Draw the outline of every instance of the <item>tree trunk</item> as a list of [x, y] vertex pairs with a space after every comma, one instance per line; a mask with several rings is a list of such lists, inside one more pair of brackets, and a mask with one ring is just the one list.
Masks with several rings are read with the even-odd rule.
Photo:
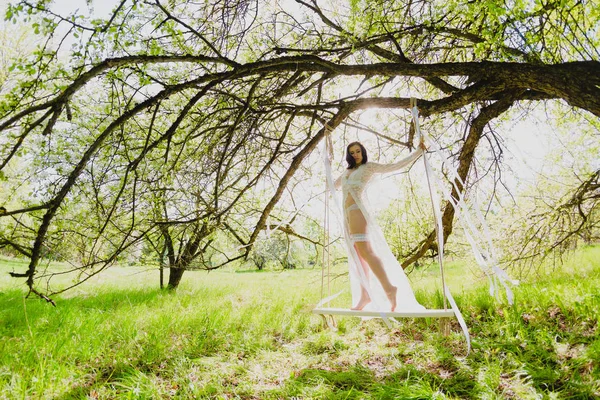
[[159, 269], [159, 279], [160, 289], [163, 289], [164, 287], [164, 266], [161, 262]]
[[169, 279], [167, 287], [168, 290], [176, 290], [180, 282], [184, 272], [185, 272], [185, 269], [183, 268], [170, 267], [169, 270]]
[[164, 274], [165, 260], [165, 256], [167, 252], [167, 247], [166, 242], [162, 250], [160, 255], [159, 266], [159, 273], [160, 289], [164, 289]]

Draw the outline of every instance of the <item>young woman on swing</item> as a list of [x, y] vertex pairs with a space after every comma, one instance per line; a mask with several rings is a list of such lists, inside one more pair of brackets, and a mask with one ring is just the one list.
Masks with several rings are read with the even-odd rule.
[[[381, 164], [368, 161], [368, 156], [365, 147], [359, 142], [350, 143], [347, 147], [346, 152], [347, 169], [335, 182], [336, 190], [341, 187], [343, 195], [344, 225], [350, 268], [351, 280], [355, 280], [352, 299], [356, 302], [356, 280], [360, 285], [360, 296], [353, 310], [361, 310], [371, 303], [377, 295], [383, 291], [392, 312], [399, 306], [403, 308], [421, 308], [415, 298], [402, 268], [391, 252], [383, 235], [375, 220], [369, 213], [362, 195], [373, 175], [396, 171], [404, 168], [421, 156], [426, 149], [422, 140], [417, 150], [404, 159], [392, 164]], [[377, 279], [376, 283], [368, 277], [371, 270]], [[386, 299], [381, 298], [376, 302], [378, 309], [382, 307], [381, 301]]]

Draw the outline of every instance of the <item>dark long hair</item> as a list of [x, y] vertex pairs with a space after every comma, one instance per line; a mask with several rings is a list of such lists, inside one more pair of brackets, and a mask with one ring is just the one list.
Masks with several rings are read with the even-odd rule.
[[351, 156], [349, 150], [352, 146], [357, 145], [360, 147], [362, 156], [362, 160], [361, 165], [366, 164], [368, 160], [367, 152], [366, 148], [359, 142], [357, 141], [351, 143], [347, 146], [346, 155], [346, 160], [348, 164], [348, 169], [352, 169], [356, 168], [356, 163], [355, 159]]

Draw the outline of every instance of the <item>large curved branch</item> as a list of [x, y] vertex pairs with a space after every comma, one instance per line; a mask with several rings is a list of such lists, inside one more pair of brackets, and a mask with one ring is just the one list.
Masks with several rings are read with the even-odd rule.
[[[488, 94], [506, 90], [531, 90], [544, 93], [551, 97], [563, 98], [570, 104], [600, 116], [600, 62], [596, 61], [575, 62], [552, 65], [536, 65], [501, 62], [472, 62], [425, 64], [391, 63], [362, 64], [358, 65], [341, 65], [311, 55], [284, 57], [245, 65], [236, 70], [236, 74], [246, 74], [250, 69], [257, 73], [265, 73], [293, 69], [293, 71], [319, 72], [330, 73], [332, 77], [341, 75], [352, 76], [404, 76], [425, 78], [451, 76], [466, 76], [475, 84], [446, 98], [449, 103], [467, 94], [472, 95], [472, 101], [483, 100], [470, 92], [478, 89]], [[448, 110], [452, 108], [450, 103], [446, 108]]]
[[[298, 71], [330, 73], [332, 78], [338, 75], [355, 76], [403, 76], [429, 78], [451, 76], [465, 76], [474, 82], [494, 82], [505, 89], [515, 88], [530, 89], [565, 99], [571, 104], [589, 111], [600, 117], [600, 62], [596, 61], [575, 62], [553, 65], [533, 65], [499, 62], [476, 62], [421, 64], [399, 63], [384, 63], [349, 65], [342, 65], [311, 55], [283, 57], [236, 66], [231, 71], [220, 73], [222, 75], [229, 75], [229, 79], [238, 79], [244, 77], [282, 71]], [[66, 103], [71, 96], [91, 80], [109, 69], [137, 63], [149, 64], [153, 63], [186, 62], [227, 64], [223, 59], [203, 56], [147, 56], [141, 55], [107, 59], [80, 76], [58, 96], [51, 100], [24, 110], [0, 124], [0, 131], [9, 127], [17, 121], [37, 111]]]
[[[503, 93], [507, 94], [491, 106], [484, 108], [471, 129], [472, 134], [478, 137], [486, 123], [504, 110], [526, 93], [534, 91], [550, 96], [563, 98], [569, 102], [600, 116], [600, 62], [593, 61], [544, 66], [528, 65], [513, 63], [492, 63], [488, 62], [446, 63], [423, 65], [404, 63], [386, 63], [355, 65], [342, 65], [314, 56], [291, 56], [245, 64], [222, 72], [211, 73], [190, 81], [167, 87], [156, 95], [139, 104], [119, 117], [104, 130], [87, 150], [49, 206], [40, 226], [34, 243], [30, 265], [26, 274], [28, 278], [27, 284], [32, 287], [35, 270], [41, 254], [42, 245], [51, 222], [64, 199], [89, 160], [112, 131], [140, 112], [181, 91], [209, 82], [233, 81], [248, 77], [266, 75], [272, 72], [321, 72], [333, 77], [342, 75], [351, 76], [399, 76], [440, 77], [454, 75], [467, 76], [474, 84], [445, 98], [420, 102], [423, 115], [446, 112], [480, 100], [497, 97]], [[133, 56], [105, 60], [77, 78], [61, 95], [45, 103], [20, 112], [0, 126], [4, 130], [20, 118], [45, 107], [60, 110], [72, 95], [93, 78], [109, 69], [134, 63], [187, 62], [225, 64], [222, 59], [200, 56]], [[250, 239], [250, 245], [255, 241], [259, 231], [264, 227], [267, 217], [281, 197], [286, 184], [304, 159], [323, 137], [326, 128], [322, 128], [296, 156], [282, 179], [274, 195], [265, 208]], [[365, 99], [334, 103], [329, 106], [339, 109], [328, 125], [332, 130], [354, 110], [388, 103], [392, 106], [406, 108], [406, 99]], [[473, 155], [460, 159], [465, 178]], [[445, 220], [450, 233], [453, 213], [446, 207]], [[468, 140], [462, 152], [469, 150]], [[510, 94], [512, 89], [518, 94]]]

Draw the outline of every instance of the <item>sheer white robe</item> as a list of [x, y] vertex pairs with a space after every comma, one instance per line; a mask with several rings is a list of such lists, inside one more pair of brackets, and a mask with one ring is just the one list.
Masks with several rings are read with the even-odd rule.
[[425, 309], [417, 302], [407, 277], [398, 261], [392, 253], [378, 224], [367, 208], [367, 201], [363, 196], [370, 180], [376, 174], [388, 173], [402, 169], [409, 165], [423, 154], [423, 150], [419, 148], [409, 156], [395, 163], [389, 164], [381, 164], [373, 162], [368, 162], [355, 169], [345, 171], [334, 183], [336, 190], [341, 187], [343, 196], [342, 207], [344, 218], [343, 227], [348, 256], [349, 271], [352, 293], [352, 304], [357, 304], [360, 298], [361, 286], [367, 290], [372, 302], [366, 306], [364, 310], [390, 311], [391, 305], [382, 286], [370, 269], [368, 278], [362, 269], [360, 260], [350, 236], [347, 217], [346, 202], [349, 196], [353, 198], [366, 220], [366, 230], [367, 238], [374, 252], [381, 260], [385, 271], [392, 285], [397, 287], [396, 311], [412, 311]]

